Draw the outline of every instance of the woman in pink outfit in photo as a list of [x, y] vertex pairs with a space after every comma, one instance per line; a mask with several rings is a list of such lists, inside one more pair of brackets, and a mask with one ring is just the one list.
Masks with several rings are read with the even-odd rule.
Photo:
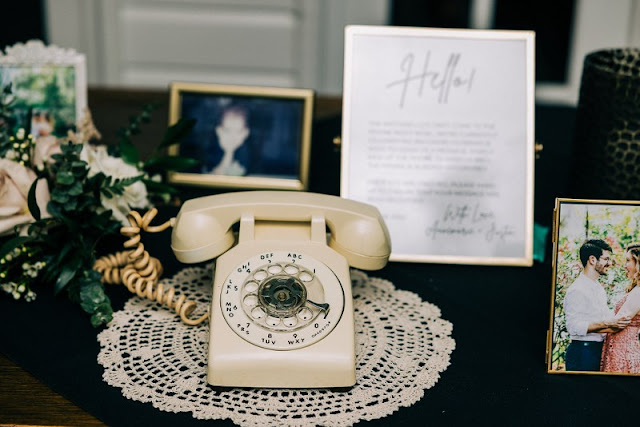
[[617, 303], [615, 307], [616, 317], [631, 317], [631, 323], [621, 331], [607, 334], [604, 342], [601, 365], [601, 371], [627, 373], [640, 373], [640, 343], [639, 339], [640, 327], [640, 287], [638, 283], [640, 279], [640, 243], [633, 243], [626, 248], [624, 267], [630, 282], [625, 294]]

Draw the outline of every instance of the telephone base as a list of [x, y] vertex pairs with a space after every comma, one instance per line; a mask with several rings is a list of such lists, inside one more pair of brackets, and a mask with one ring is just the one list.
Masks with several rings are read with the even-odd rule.
[[[299, 350], [288, 354], [270, 355], [268, 360], [263, 357], [254, 358], [250, 361], [246, 354], [230, 357], [217, 358], [210, 360], [207, 380], [213, 387], [286, 388], [317, 388], [348, 389], [355, 384], [355, 362], [349, 353], [336, 357], [335, 350], [332, 355], [316, 351], [300, 354]], [[279, 356], [284, 356], [278, 361], [273, 359]]]

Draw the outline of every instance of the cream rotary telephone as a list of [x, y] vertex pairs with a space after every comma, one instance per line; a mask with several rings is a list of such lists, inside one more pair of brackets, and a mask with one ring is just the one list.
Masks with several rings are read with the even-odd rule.
[[[390, 254], [389, 233], [378, 210], [370, 205], [333, 196], [299, 192], [251, 191], [202, 197], [185, 202], [173, 224], [171, 247], [178, 260], [185, 263], [197, 263], [216, 258], [212, 303], [209, 314], [210, 329], [207, 379], [214, 386], [233, 387], [296, 388], [349, 387], [355, 384], [355, 338], [353, 305], [349, 266], [372, 271], [384, 267]], [[184, 320], [194, 305], [180, 298], [175, 308]], [[232, 227], [239, 222], [239, 232], [236, 240]], [[147, 228], [149, 220], [138, 228]]]

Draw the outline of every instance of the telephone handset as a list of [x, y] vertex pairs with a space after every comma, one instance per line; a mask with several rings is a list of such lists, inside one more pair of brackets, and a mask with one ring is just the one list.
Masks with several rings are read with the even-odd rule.
[[[172, 249], [179, 260], [186, 263], [196, 263], [217, 257], [210, 314], [210, 334], [208, 360], [208, 383], [218, 386], [260, 387], [347, 387], [355, 384], [355, 345], [353, 307], [349, 270], [349, 266], [369, 270], [384, 268], [390, 253], [390, 243], [388, 231], [378, 210], [370, 205], [333, 196], [300, 192], [250, 191], [209, 196], [185, 202], [176, 219], [172, 235]], [[240, 222], [237, 242], [232, 226]]]

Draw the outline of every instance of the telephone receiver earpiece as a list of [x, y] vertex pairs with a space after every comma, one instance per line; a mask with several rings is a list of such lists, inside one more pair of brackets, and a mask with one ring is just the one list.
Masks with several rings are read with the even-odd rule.
[[179, 261], [186, 263], [196, 263], [215, 258], [230, 249], [236, 243], [232, 226], [239, 221], [243, 215], [252, 215], [256, 220], [269, 221], [310, 222], [313, 216], [320, 216], [324, 218], [330, 233], [329, 247], [342, 254], [351, 266], [368, 270], [378, 270], [386, 265], [391, 251], [389, 233], [378, 210], [370, 205], [334, 196], [301, 192], [275, 191], [249, 191], [209, 196], [185, 202], [178, 214], [172, 236], [172, 248]]

